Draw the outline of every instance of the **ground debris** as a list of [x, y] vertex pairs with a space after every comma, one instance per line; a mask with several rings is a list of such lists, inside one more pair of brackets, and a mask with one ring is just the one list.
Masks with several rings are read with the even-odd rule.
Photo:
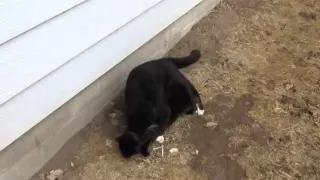
[[197, 156], [199, 154], [199, 150], [196, 150], [190, 154]]
[[178, 153], [180, 151], [176, 148], [172, 148], [168, 151], [173, 154], [174, 153]]
[[309, 154], [311, 157], [320, 159], [320, 152], [319, 151], [311, 150], [309, 153]]
[[51, 172], [47, 175], [47, 179], [50, 180], [61, 180], [61, 179], [63, 176], [63, 170], [59, 169], [54, 170], [50, 171]]
[[106, 138], [105, 143], [107, 147], [112, 147], [112, 145], [113, 141], [111, 139], [107, 139]]
[[116, 113], [114, 112], [113, 112], [109, 114], [109, 117], [113, 119], [116, 117]]
[[204, 125], [207, 127], [214, 127], [218, 125], [218, 123], [211, 121], [213, 122], [208, 122]]

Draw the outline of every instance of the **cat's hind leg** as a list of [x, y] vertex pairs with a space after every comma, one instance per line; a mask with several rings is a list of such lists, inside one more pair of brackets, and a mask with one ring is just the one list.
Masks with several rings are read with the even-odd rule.
[[198, 92], [195, 88], [190, 81], [188, 81], [189, 87], [189, 89], [190, 87], [193, 93], [193, 99], [195, 100], [191, 101], [195, 104], [195, 114], [199, 116], [205, 115], [204, 114], [204, 109], [200, 96]]
[[[186, 114], [194, 114], [200, 116], [201, 116], [204, 114], [204, 110], [200, 96], [198, 92], [193, 85], [182, 73], [179, 72], [175, 74], [175, 81], [173, 81], [171, 82], [173, 87], [179, 87], [179, 89], [183, 91], [186, 96], [185, 98], [190, 99], [187, 108]], [[180, 94], [181, 94], [181, 92], [177, 93]]]
[[204, 115], [205, 109], [204, 111], [203, 106], [201, 109], [201, 103], [196, 103], [193, 108], [193, 106], [192, 105], [192, 109], [189, 110], [185, 113], [188, 115], [194, 115], [192, 114], [199, 116], [200, 116]]
[[196, 104], [196, 109], [195, 114], [199, 116], [205, 115], [204, 114], [204, 109], [201, 109], [199, 104]]

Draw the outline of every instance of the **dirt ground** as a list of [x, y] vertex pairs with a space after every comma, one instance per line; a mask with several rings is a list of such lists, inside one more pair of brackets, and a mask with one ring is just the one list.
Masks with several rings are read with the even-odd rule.
[[[164, 157], [161, 156], [161, 150], [153, 150], [150, 158], [135, 157], [127, 161], [120, 157], [114, 138], [121, 133], [122, 105], [122, 98], [113, 104], [112, 110], [101, 114], [87, 127], [72, 139], [67, 144], [33, 179], [39, 179], [39, 174], [45, 174], [51, 170], [61, 168], [64, 172], [62, 180], [138, 180], [142, 179], [193, 180], [211, 180], [270, 179], [274, 180], [287, 179], [320, 180], [320, 0], [224, 0], [206, 17], [193, 27], [192, 31], [175, 46], [169, 54], [171, 56], [185, 56], [193, 49], [200, 49], [203, 54], [200, 62], [183, 70], [201, 93], [206, 112], [202, 117], [189, 116], [181, 117], [165, 135]], [[170, 148], [179, 148], [179, 153], [169, 154]], [[160, 146], [154, 143], [154, 147]]]

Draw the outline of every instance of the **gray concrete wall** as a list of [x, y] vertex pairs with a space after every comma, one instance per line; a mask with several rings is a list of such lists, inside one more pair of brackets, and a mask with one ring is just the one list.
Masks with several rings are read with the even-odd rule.
[[144, 61], [162, 57], [189, 31], [194, 24], [209, 13], [211, 9], [215, 7], [220, 0], [205, 0], [190, 11], [136, 51], [125, 59], [119, 64], [106, 73], [88, 87], [53, 113], [48, 117], [5, 149], [0, 152], [0, 180], [21, 180], [28, 179], [56, 154], [59, 149], [74, 135], [83, 128], [119, 94], [122, 90], [128, 73], [131, 69]]

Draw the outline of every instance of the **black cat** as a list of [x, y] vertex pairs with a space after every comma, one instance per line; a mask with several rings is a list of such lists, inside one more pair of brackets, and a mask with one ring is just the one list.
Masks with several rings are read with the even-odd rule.
[[141, 154], [144, 156], [149, 156], [149, 154], [148, 145], [156, 140], [162, 144], [164, 140], [163, 135], [166, 129], [182, 114], [190, 114], [194, 113], [198, 115], [203, 115], [204, 112], [202, 103], [199, 95], [197, 91], [190, 81], [178, 70], [194, 63], [200, 59], [201, 53], [197, 50], [193, 50], [188, 57], [174, 58], [169, 57], [151, 61], [142, 64], [133, 69], [130, 73], [127, 80], [125, 91], [126, 117], [127, 123], [127, 129], [124, 134], [117, 138], [122, 156], [128, 158], [135, 154]]

